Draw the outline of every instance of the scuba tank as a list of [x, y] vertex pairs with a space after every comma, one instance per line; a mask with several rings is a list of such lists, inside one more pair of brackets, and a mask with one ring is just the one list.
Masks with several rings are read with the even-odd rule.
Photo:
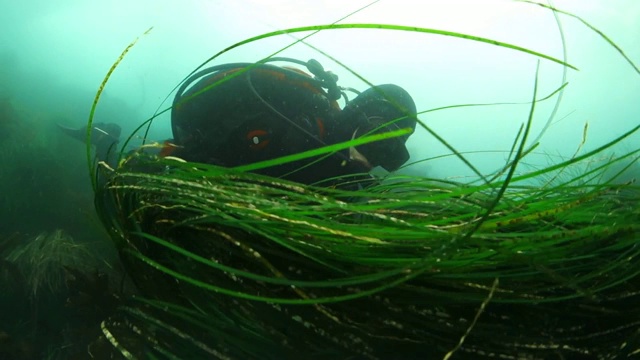
[[[177, 91], [172, 107], [172, 129], [177, 150], [174, 155], [189, 161], [195, 161], [233, 167], [293, 154], [349, 140], [354, 137], [406, 127], [415, 128], [415, 105], [408, 93], [398, 86], [387, 85], [371, 88], [350, 101], [344, 90], [357, 91], [337, 85], [338, 77], [330, 71], [326, 71], [318, 61], [312, 59], [306, 62], [287, 58], [272, 58], [260, 63], [235, 63], [216, 66], [199, 71], [188, 78]], [[259, 173], [305, 183], [313, 183], [331, 177], [356, 173], [366, 173], [373, 166], [381, 166], [390, 171], [395, 170], [409, 158], [405, 143], [407, 135], [333, 153], [329, 156], [315, 157], [258, 170]], [[285, 61], [305, 66], [312, 76], [298, 69], [271, 65], [276, 61]], [[341, 97], [347, 105], [343, 111], [337, 102]]]

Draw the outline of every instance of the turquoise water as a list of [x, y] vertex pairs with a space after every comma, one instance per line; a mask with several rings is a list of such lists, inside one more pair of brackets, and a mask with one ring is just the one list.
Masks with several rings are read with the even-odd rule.
[[[311, 2], [237, 2], [231, 5], [213, 1], [191, 1], [177, 6], [171, 1], [114, 2], [92, 5], [67, 0], [55, 4], [27, 5], [14, 4], [4, 11], [2, 38], [9, 89], [13, 97], [59, 113], [75, 124], [83, 124], [91, 98], [109, 67], [128, 43], [153, 26], [151, 33], [143, 37], [111, 80], [98, 113], [98, 119], [113, 119], [131, 131], [138, 119], [147, 117], [157, 109], [173, 87], [193, 68], [224, 47], [254, 35], [282, 28], [333, 22], [367, 3], [363, 1], [345, 4], [329, 1]], [[373, 83], [393, 82], [407, 88], [416, 100], [419, 110], [466, 103], [522, 102], [530, 101], [537, 58], [485, 44], [439, 36], [388, 32], [348, 30], [319, 34], [310, 42], [354, 69]], [[567, 60], [581, 70], [567, 72], [568, 87], [555, 121], [542, 140], [540, 151], [568, 156], [574, 152], [581, 140], [584, 123], [589, 122], [588, 148], [594, 147], [637, 123], [637, 95], [639, 87], [634, 70], [601, 38], [578, 21], [565, 16], [561, 18], [566, 37]], [[376, 22], [409, 25], [463, 32], [511, 43], [562, 58], [561, 41], [552, 13], [536, 6], [510, 1], [425, 1], [419, 11], [413, 2], [381, 1], [342, 22]], [[510, 147], [515, 132], [526, 119], [527, 105], [442, 111], [422, 118], [461, 150], [504, 150]], [[574, 12], [607, 34], [635, 61], [640, 57], [635, 21], [640, 17], [637, 2], [629, 0], [611, 4], [604, 1], [558, 1], [557, 8]], [[292, 39], [286, 36], [233, 50], [218, 62], [250, 61], [270, 55], [278, 46], [287, 44]], [[363, 89], [365, 85], [313, 50], [301, 44], [284, 53], [300, 59], [316, 57], [341, 76], [341, 84]], [[562, 66], [541, 60], [540, 94], [550, 93], [562, 83]], [[448, 153], [432, 137], [413, 136], [410, 146], [415, 159]], [[446, 160], [415, 170], [420, 173], [427, 171], [439, 177], [466, 175], [465, 166]], [[477, 156], [478, 165], [489, 171], [503, 160], [503, 154]], [[547, 101], [540, 109], [534, 128], [539, 131], [546, 123], [554, 101]], [[152, 135], [163, 138], [169, 135], [167, 118]]]
[[[102, 262], [115, 263], [116, 257], [95, 215], [84, 146], [70, 141], [55, 130], [56, 122], [79, 127], [86, 122], [95, 93], [109, 68], [132, 39], [140, 39], [111, 77], [97, 110], [95, 121], [118, 122], [126, 135], [156, 111], [170, 106], [171, 90], [194, 68], [226, 46], [265, 32], [305, 25], [331, 23], [368, 3], [361, 1], [236, 1], [107, 1], [100, 3], [74, 0], [14, 2], [4, 6], [0, 15], [0, 160], [3, 165], [0, 180], [3, 195], [0, 212], [0, 250], [4, 255], [20, 245], [61, 229], [79, 244], [90, 244], [91, 255], [86, 257], [88, 264], [111, 274], [111, 285], [119, 287], [119, 272]], [[461, 104], [516, 103], [520, 104], [466, 107], [426, 113], [419, 118], [461, 152], [475, 152], [468, 157], [482, 172], [490, 172], [502, 166], [519, 127], [527, 120], [539, 60], [538, 97], [546, 96], [562, 85], [564, 76], [568, 85], [553, 119], [549, 121], [557, 96], [537, 105], [531, 139], [541, 143], [525, 164], [534, 169], [602, 145], [640, 123], [640, 76], [611, 45], [575, 18], [559, 16], [565, 38], [566, 61], [580, 70], [573, 70], [521, 52], [484, 43], [429, 34], [372, 30], [331, 30], [307, 39], [309, 43], [345, 64], [372, 83], [397, 83], [412, 93], [419, 111]], [[433, 28], [475, 35], [525, 47], [560, 59], [564, 57], [561, 37], [553, 13], [534, 5], [508, 1], [382, 1], [341, 22], [346, 23], [385, 23]], [[44, 287], [38, 294], [52, 294], [48, 309], [41, 304], [43, 296], [17, 291], [5, 293], [4, 304], [16, 304], [23, 295], [31, 299], [32, 306], [21, 305], [0, 323], [0, 334], [5, 333], [15, 340], [27, 333], [25, 344], [11, 343], [35, 358], [48, 348], [62, 347], [74, 336], [51, 330], [59, 325], [64, 299], [64, 286]], [[634, 0], [598, 1], [555, 1], [557, 7], [580, 16], [612, 39], [634, 63], [640, 63], [640, 2]], [[472, 180], [472, 172], [426, 131], [419, 130], [408, 142], [412, 161], [438, 158], [406, 167], [403, 172], [439, 178]], [[293, 41], [292, 37], [282, 36], [230, 50], [212, 64], [261, 59]], [[299, 44], [280, 54], [302, 59], [315, 58], [339, 75], [341, 85], [364, 89], [368, 86], [339, 65], [306, 45]], [[155, 140], [171, 137], [168, 115], [159, 116], [149, 136]], [[637, 133], [611, 151], [618, 154], [638, 149], [640, 137]], [[13, 270], [5, 269], [2, 278], [12, 277]]]

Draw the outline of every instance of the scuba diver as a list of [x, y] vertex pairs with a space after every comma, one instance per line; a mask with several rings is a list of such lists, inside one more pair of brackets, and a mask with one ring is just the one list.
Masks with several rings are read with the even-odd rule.
[[[416, 127], [416, 107], [410, 95], [401, 87], [390, 84], [375, 86], [361, 93], [353, 89], [337, 86], [337, 75], [325, 70], [319, 62], [312, 59], [306, 62], [288, 58], [272, 58], [260, 63], [233, 63], [211, 67], [194, 73], [179, 88], [174, 99], [171, 115], [173, 139], [167, 142], [158, 155], [177, 157], [187, 161], [234, 167], [259, 162], [339, 143], [367, 135], [407, 128], [411, 130], [408, 134], [370, 143], [331, 153], [260, 169], [253, 172], [306, 184], [329, 186], [333, 184], [331, 180], [340, 177], [343, 181], [351, 176], [360, 180], [369, 177], [368, 172], [377, 165], [391, 172], [396, 170], [410, 158], [405, 143]], [[119, 125], [110, 123], [94, 124], [91, 135], [98, 159], [113, 164], [120, 131]], [[64, 132], [82, 141], [86, 139], [87, 129], [72, 129], [61, 126]], [[284, 61], [304, 66], [312, 75], [296, 68], [271, 65], [272, 61]], [[353, 100], [348, 100], [347, 90], [358, 94]], [[344, 98], [345, 106], [342, 110], [338, 103], [339, 98]]]

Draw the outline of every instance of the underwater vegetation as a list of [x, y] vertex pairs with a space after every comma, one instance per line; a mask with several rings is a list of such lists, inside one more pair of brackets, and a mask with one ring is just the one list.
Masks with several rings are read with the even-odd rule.
[[[540, 96], [534, 83], [528, 117], [515, 139], [504, 167], [493, 174], [478, 173], [479, 181], [468, 183], [406, 175], [383, 174], [376, 183], [356, 191], [308, 186], [255, 174], [249, 171], [329, 153], [372, 139], [360, 139], [278, 159], [230, 169], [137, 153], [123, 154], [117, 169], [101, 166], [97, 172], [109, 180], [96, 190], [97, 208], [140, 294], [102, 323], [101, 344], [112, 344], [112, 352], [127, 358], [293, 359], [302, 357], [314, 359], [500, 358], [507, 359], [591, 358], [604, 359], [626, 358], [640, 353], [640, 247], [638, 242], [640, 190], [631, 179], [620, 178], [637, 166], [639, 148], [614, 157], [607, 151], [638, 131], [637, 126], [603, 146], [540, 168], [523, 171], [519, 166], [534, 148], [526, 145]], [[356, 28], [372, 28], [442, 34], [437, 31], [378, 24], [342, 24], [289, 29], [288, 33]], [[521, 48], [517, 50], [571, 67], [564, 61]], [[273, 36], [279, 32], [248, 39], [225, 50]], [[491, 40], [449, 33], [445, 34], [487, 43]], [[464, 155], [450, 147], [454, 155], [466, 161]], [[417, 125], [433, 133], [426, 123]]]
[[18, 247], [12, 249], [10, 253], [5, 257], [5, 261], [11, 262], [24, 276], [29, 293], [34, 297], [38, 296], [41, 291], [57, 292], [63, 285], [64, 274], [63, 270], [64, 266], [85, 270], [82, 266], [83, 262], [87, 262], [91, 255], [86, 248], [74, 242], [73, 238], [59, 229], [57, 229], [51, 233], [43, 232], [27, 240]]
[[[65, 271], [75, 288], [83, 289], [85, 309], [94, 309], [93, 327], [63, 354], [79, 357], [141, 359], [497, 359], [624, 359], [640, 355], [640, 187], [634, 182], [640, 147], [613, 156], [611, 150], [639, 132], [638, 125], [601, 146], [537, 168], [523, 167], [535, 147], [530, 130], [540, 102], [570, 88], [563, 85], [551, 94], [538, 94], [537, 73], [532, 87], [528, 114], [501, 169], [487, 174], [477, 171], [470, 160], [422, 121], [417, 125], [431, 134], [476, 172], [478, 181], [468, 182], [386, 173], [364, 188], [310, 186], [256, 174], [251, 171], [325, 155], [360, 144], [380, 140], [380, 136], [369, 136], [299, 154], [234, 168], [226, 168], [137, 152], [122, 152], [116, 167], [94, 163], [89, 152], [97, 210], [137, 291], [128, 296], [81, 266]], [[439, 30], [379, 24], [343, 24], [312, 26], [259, 35], [226, 48], [220, 54], [283, 34], [306, 34], [300, 45], [316, 32], [361, 29], [372, 31], [410, 31], [428, 36], [443, 35], [491, 44], [571, 67], [566, 61], [494, 40]], [[27, 273], [21, 269], [22, 250], [59, 245], [62, 250], [48, 249], [47, 254], [61, 254], [75, 243], [61, 232], [40, 234], [5, 258], [6, 272]], [[28, 294], [59, 281], [19, 281]], [[607, 37], [599, 33], [639, 73], [637, 66]], [[132, 43], [114, 64], [104, 81], [114, 74]], [[366, 81], [353, 67], [343, 69]], [[14, 340], [13, 347], [20, 351], [21, 343]], [[392, 131], [384, 137], [404, 135]], [[0, 345], [7, 337], [0, 331]]]
[[76, 346], [83, 347], [82, 343], [92, 341], [97, 335], [87, 330], [91, 325], [98, 325], [103, 309], [108, 309], [115, 293], [120, 293], [122, 278], [110, 263], [115, 255], [94, 211], [93, 194], [87, 174], [81, 146], [69, 142], [53, 125], [65, 116], [27, 103], [3, 86], [14, 84], [6, 73], [19, 73], [12, 62], [0, 57], [3, 67], [0, 77], [0, 171], [0, 219], [0, 324], [0, 359], [15, 359], [69, 358]]
[[3, 290], [0, 294], [0, 306], [3, 310], [0, 316], [0, 359], [13, 359], [67, 358], [78, 351], [78, 347], [82, 347], [94, 340], [97, 335], [95, 325], [113, 309], [118, 302], [118, 287], [112, 280], [123, 281], [119, 279], [111, 279], [87, 244], [83, 244], [75, 240], [67, 233], [60, 229], [49, 232], [42, 232], [36, 235], [26, 235], [17, 233], [3, 238], [0, 244], [0, 285]]
[[[468, 183], [406, 175], [383, 174], [376, 183], [356, 191], [308, 186], [255, 174], [249, 171], [330, 153], [370, 139], [360, 139], [278, 159], [231, 169], [152, 156], [139, 152], [124, 154], [117, 168], [100, 166], [97, 173], [109, 179], [102, 185], [95, 179], [97, 208], [141, 296], [134, 297], [102, 323], [101, 349], [129, 358], [293, 359], [302, 357], [316, 359], [498, 358], [511, 359], [588, 358], [607, 359], [626, 358], [640, 353], [640, 247], [638, 242], [640, 190], [632, 180], [619, 177], [637, 166], [639, 148], [614, 157], [607, 151], [638, 131], [637, 126], [603, 146], [541, 168], [524, 171], [518, 167], [534, 148], [526, 145], [540, 96], [534, 83], [528, 117], [515, 139], [504, 167], [493, 174], [478, 173], [479, 181]], [[372, 28], [442, 34], [436, 31], [381, 24], [342, 24], [289, 29], [287, 33], [358, 28]], [[228, 49], [280, 34], [271, 32], [242, 42]], [[521, 48], [524, 52], [568, 66], [564, 61]], [[489, 40], [446, 33], [476, 41]], [[465, 161], [464, 155], [451, 148], [453, 154]], [[431, 132], [426, 123], [417, 125]]]
[[[197, 172], [169, 161], [157, 165], [173, 167], [170, 175], [126, 173], [126, 163], [106, 190], [126, 208], [109, 214], [123, 258], [144, 296], [107, 323], [105, 333], [117, 340], [121, 350], [144, 357], [157, 351], [224, 358], [294, 358], [302, 351], [314, 358], [439, 358], [455, 348], [464, 334], [466, 340], [455, 356], [475, 358], [495, 352], [506, 358], [548, 358], [560, 353], [607, 358], [624, 350], [636, 351], [638, 344], [638, 298], [637, 189], [624, 186], [587, 187], [564, 184], [548, 188], [518, 188], [516, 179], [497, 204], [489, 186], [471, 187], [425, 179], [403, 179], [351, 193], [315, 189], [251, 175], [200, 166]], [[148, 350], [135, 341], [123, 344], [122, 339], [129, 339], [130, 329], [119, 326], [123, 319], [140, 328], [151, 326], [158, 349]], [[357, 201], [341, 201], [345, 196]]]

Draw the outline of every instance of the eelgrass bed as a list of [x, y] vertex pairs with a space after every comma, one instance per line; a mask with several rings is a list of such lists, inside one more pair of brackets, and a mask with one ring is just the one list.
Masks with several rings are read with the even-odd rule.
[[[530, 113], [502, 170], [473, 184], [390, 174], [357, 191], [303, 185], [247, 172], [263, 167], [325, 154], [354, 145], [357, 140], [307, 153], [235, 169], [229, 169], [136, 152], [124, 155], [118, 167], [98, 166], [105, 183], [97, 179], [97, 207], [130, 274], [141, 292], [102, 324], [103, 341], [93, 345], [90, 352], [115, 353], [127, 358], [310, 359], [375, 359], [490, 358], [511, 359], [590, 358], [613, 359], [640, 356], [640, 270], [639, 257], [640, 188], [632, 182], [616, 182], [617, 175], [635, 165], [639, 148], [596, 167], [584, 165], [637, 131], [637, 127], [600, 148], [540, 170], [521, 173], [515, 171], [532, 149], [526, 146], [537, 98], [534, 86]], [[304, 30], [324, 30], [350, 26], [327, 25]], [[375, 25], [380, 29], [399, 30], [398, 26]], [[243, 42], [237, 46], [276, 34], [268, 34]], [[427, 28], [412, 31], [438, 33]], [[358, 141], [375, 141], [373, 135]]]
[[[125, 345], [120, 339], [130, 330], [120, 328], [121, 319], [105, 323], [105, 332], [132, 353], [171, 353], [228, 358], [294, 358], [303, 352], [311, 358], [441, 358], [468, 334], [460, 351], [473, 357], [493, 353], [504, 358], [549, 358], [557, 354], [592, 355], [609, 359], [638, 349], [640, 318], [639, 298], [638, 229], [640, 189], [633, 185], [575, 185], [563, 183], [550, 188], [517, 187], [517, 178], [499, 200], [494, 191], [503, 184], [468, 186], [418, 178], [392, 178], [359, 192], [312, 188], [245, 173], [166, 160], [147, 159], [159, 168], [170, 167], [170, 172], [159, 174], [128, 172], [126, 162], [112, 178], [98, 205], [114, 209], [103, 216], [109, 217], [126, 265], [144, 294], [153, 294], [151, 299], [137, 299], [132, 306], [122, 309], [121, 315], [140, 328], [153, 332]], [[140, 344], [148, 336], [155, 346]]]

